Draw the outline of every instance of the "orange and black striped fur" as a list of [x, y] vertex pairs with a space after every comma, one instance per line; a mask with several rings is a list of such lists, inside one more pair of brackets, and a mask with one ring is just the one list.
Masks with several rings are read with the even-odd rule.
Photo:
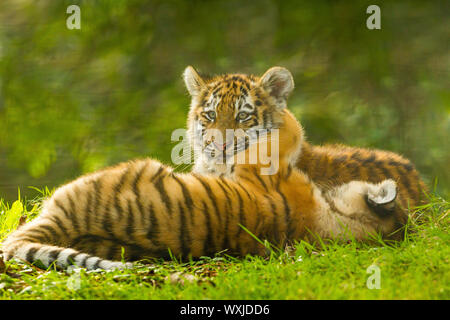
[[[210, 143], [209, 138], [204, 136], [204, 129], [216, 129], [222, 131], [226, 129], [241, 129], [247, 132], [257, 129], [270, 129], [279, 127], [278, 109], [286, 108], [288, 96], [294, 88], [294, 82], [291, 74], [287, 69], [280, 67], [274, 67], [270, 69], [261, 77], [242, 74], [228, 74], [217, 76], [201, 76], [191, 67], [187, 67], [184, 73], [184, 80], [192, 98], [191, 106], [187, 123], [191, 142], [194, 148], [203, 151], [197, 153], [193, 170], [198, 173], [225, 174], [230, 174], [231, 165], [218, 164], [202, 155], [209, 149], [214, 147], [221, 153], [223, 147]], [[374, 183], [379, 183], [389, 178], [396, 182], [398, 189], [398, 196], [394, 210], [408, 214], [408, 209], [421, 204], [425, 199], [423, 192], [426, 188], [414, 166], [410, 161], [392, 152], [333, 145], [325, 146], [314, 146], [304, 140], [297, 156], [296, 167], [303, 171], [324, 193], [352, 181], [364, 181]], [[373, 210], [379, 212], [379, 208], [374, 205]]]
[[427, 189], [411, 161], [395, 153], [387, 151], [352, 147], [341, 145], [333, 145], [315, 146], [308, 143], [304, 142], [302, 146], [302, 152], [296, 164], [297, 167], [303, 171], [323, 190], [328, 190], [342, 184], [348, 183], [354, 180], [360, 180], [375, 183], [379, 183], [386, 179], [391, 179], [395, 181], [398, 187], [398, 209], [406, 212], [421, 204], [425, 204], [426, 198], [425, 193]]
[[[223, 177], [185, 173], [175, 173], [171, 168], [151, 159], [137, 160], [125, 163], [83, 176], [57, 189], [53, 195], [45, 201], [40, 215], [30, 222], [21, 226], [4, 241], [2, 248], [7, 260], [13, 257], [48, 267], [53, 264], [61, 269], [73, 264], [90, 269], [100, 268], [104, 269], [123, 268], [128, 266], [120, 262], [122, 249], [126, 260], [131, 261], [147, 257], [167, 257], [170, 250], [174, 256], [197, 257], [213, 254], [226, 249], [229, 253], [239, 255], [265, 253], [265, 248], [238, 225], [243, 225], [260, 239], [266, 239], [275, 244], [283, 245], [287, 240], [307, 238], [309, 230], [325, 238], [346, 238], [348, 229], [359, 239], [364, 239], [368, 232], [380, 232], [386, 236], [394, 230], [399, 217], [394, 213], [382, 218], [369, 210], [365, 198], [369, 197], [377, 204], [389, 194], [389, 202], [395, 197], [395, 182], [389, 181], [376, 185], [360, 182], [354, 182], [324, 194], [311, 183], [308, 177], [300, 171], [292, 167], [292, 156], [297, 154], [302, 142], [302, 129], [294, 117], [286, 110], [278, 110], [279, 130], [279, 169], [274, 175], [260, 175], [261, 164], [235, 164], [232, 177]], [[250, 152], [259, 146], [255, 143], [248, 146], [245, 152]], [[266, 143], [276, 143], [269, 133]]]

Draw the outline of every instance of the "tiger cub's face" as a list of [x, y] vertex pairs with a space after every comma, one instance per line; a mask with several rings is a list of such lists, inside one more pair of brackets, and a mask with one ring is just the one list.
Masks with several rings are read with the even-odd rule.
[[186, 86], [192, 98], [188, 121], [188, 132], [191, 145], [194, 149], [195, 159], [194, 171], [216, 173], [225, 169], [230, 158], [240, 151], [245, 150], [254, 139], [264, 134], [268, 130], [278, 128], [282, 121], [283, 110], [286, 106], [286, 99], [294, 87], [293, 77], [287, 69], [279, 67], [270, 68], [262, 77], [240, 74], [229, 74], [211, 77], [202, 77], [190, 66], [185, 69], [183, 76]]

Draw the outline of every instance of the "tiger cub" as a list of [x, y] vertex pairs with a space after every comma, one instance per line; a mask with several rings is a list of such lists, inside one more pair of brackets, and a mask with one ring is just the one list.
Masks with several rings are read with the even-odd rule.
[[[72, 264], [89, 269], [112, 269], [129, 267], [129, 263], [120, 262], [121, 257], [129, 261], [150, 257], [169, 257], [170, 253], [175, 256], [196, 257], [213, 254], [223, 250], [235, 255], [264, 254], [266, 248], [253, 238], [241, 225], [259, 238], [281, 246], [289, 240], [307, 239], [312, 234], [317, 234], [324, 238], [346, 238], [350, 236], [349, 231], [358, 239], [365, 239], [369, 233], [378, 232], [388, 235], [395, 230], [395, 222], [399, 219], [394, 212], [385, 218], [374, 215], [368, 208], [365, 200], [367, 196], [375, 203], [391, 203], [396, 195], [396, 183], [389, 180], [377, 185], [361, 182], [354, 182], [324, 194], [314, 186], [302, 172], [292, 167], [292, 154], [297, 155], [302, 143], [302, 129], [293, 115], [286, 110], [278, 110], [279, 142], [270, 132], [262, 141], [267, 144], [279, 143], [278, 157], [274, 158], [278, 168], [277, 172], [271, 175], [259, 175], [264, 166], [258, 158], [256, 164], [235, 164], [233, 177], [221, 177], [191, 173], [175, 173], [171, 168], [151, 159], [137, 160], [128, 162], [83, 176], [57, 189], [53, 195], [44, 202], [42, 211], [38, 217], [18, 228], [3, 242], [3, 250], [8, 260], [13, 257], [47, 267], [53, 264], [60, 269]], [[262, 143], [256, 141], [240, 152], [251, 153]]]
[[[230, 174], [231, 165], [219, 163], [213, 158], [206, 156], [213, 148], [218, 152], [227, 153], [226, 146], [233, 146], [233, 141], [228, 141], [222, 145], [211, 143], [204, 133], [208, 129], [218, 130], [224, 134], [226, 129], [239, 129], [250, 135], [261, 129], [271, 129], [280, 127], [279, 110], [286, 108], [287, 99], [294, 87], [293, 77], [287, 69], [280, 67], [270, 68], [262, 77], [240, 74], [228, 74], [210, 77], [201, 76], [190, 66], [185, 69], [183, 78], [192, 98], [187, 124], [191, 145], [196, 150], [193, 171], [198, 173], [223, 174]], [[398, 187], [398, 198], [394, 210], [408, 214], [408, 208], [421, 204], [424, 199], [425, 186], [411, 162], [394, 153], [380, 150], [372, 150], [342, 146], [314, 146], [303, 140], [296, 158], [296, 167], [305, 172], [322, 191], [327, 192], [338, 186], [357, 180], [375, 183], [379, 183], [387, 179], [394, 180]], [[384, 215], [383, 208], [368, 200], [368, 204], [378, 214]]]

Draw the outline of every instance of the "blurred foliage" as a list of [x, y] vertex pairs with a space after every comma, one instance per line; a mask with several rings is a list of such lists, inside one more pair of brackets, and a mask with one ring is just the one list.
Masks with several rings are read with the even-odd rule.
[[[170, 153], [174, 143], [170, 141], [171, 131], [185, 126], [189, 100], [181, 79], [181, 73], [188, 64], [208, 73], [242, 72], [260, 75], [272, 65], [285, 65], [293, 74], [297, 85], [288, 105], [303, 123], [309, 140], [314, 143], [337, 142], [356, 146], [380, 148], [398, 152], [413, 160], [427, 182], [438, 179], [438, 191], [447, 195], [450, 189], [449, 156], [450, 103], [449, 54], [450, 26], [448, 1], [378, 1], [381, 11], [381, 30], [368, 30], [366, 9], [373, 1], [261, 1], [103, 0], [70, 1], [60, 0], [1, 0], [0, 9], [0, 196], [16, 200], [17, 187], [32, 185], [52, 187], [86, 172], [135, 157], [152, 156], [170, 164]], [[75, 3], [81, 7], [81, 30], [66, 29], [66, 7]]]

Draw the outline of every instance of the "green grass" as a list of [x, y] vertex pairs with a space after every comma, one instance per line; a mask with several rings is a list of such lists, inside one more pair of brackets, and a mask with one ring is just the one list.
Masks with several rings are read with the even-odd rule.
[[[221, 253], [215, 257], [182, 263], [175, 261], [144, 261], [131, 270], [106, 272], [102, 271], [87, 272], [83, 269], [71, 273], [42, 269], [16, 261], [0, 262], [0, 299], [450, 299], [449, 235], [450, 217], [450, 202], [432, 195], [431, 203], [419, 211], [425, 221], [420, 225], [410, 222], [416, 231], [400, 243], [394, 244], [379, 243], [370, 245], [352, 242], [344, 244], [328, 243], [320, 249], [302, 241], [288, 251], [276, 252], [265, 258], [250, 256], [240, 259], [233, 258]], [[11, 206], [0, 200], [0, 240], [17, 227], [21, 216], [26, 216], [27, 222], [39, 213], [40, 200], [29, 201], [23, 200], [19, 197]], [[380, 267], [380, 289], [367, 289], [367, 280], [372, 274], [366, 271], [371, 264]], [[50, 191], [44, 190], [42, 196], [48, 195]]]

